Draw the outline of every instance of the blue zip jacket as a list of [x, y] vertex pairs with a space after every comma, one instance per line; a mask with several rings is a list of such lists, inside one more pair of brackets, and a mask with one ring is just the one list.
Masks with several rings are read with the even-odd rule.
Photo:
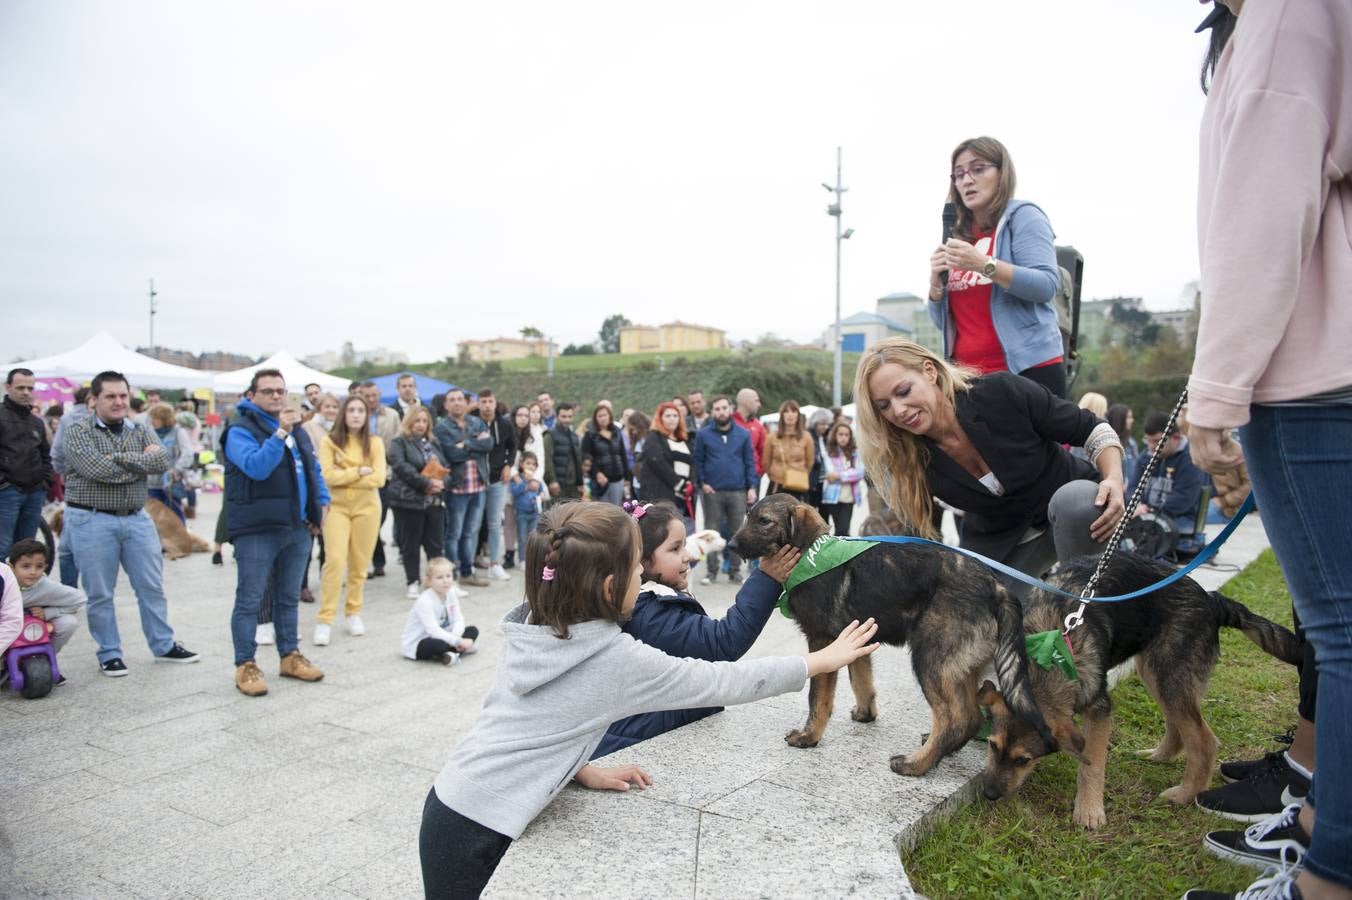
[[[240, 419], [250, 419], [269, 433], [261, 442], [239, 419], [228, 426], [225, 435], [225, 460], [255, 483], [269, 480], [288, 451], [288, 444], [274, 435], [279, 426], [278, 419], [265, 412], [250, 400], [242, 399], [236, 407]], [[313, 447], [302, 430], [296, 427], [293, 431], [289, 450], [294, 467], [313, 477], [317, 493], [317, 506], [321, 508], [330, 505], [330, 497]], [[308, 477], [296, 478], [295, 484], [299, 523], [310, 521], [314, 524], [319, 524], [310, 505]]]
[[[734, 661], [742, 657], [757, 640], [776, 604], [783, 587], [758, 569], [751, 574], [738, 593], [735, 603], [721, 620], [711, 619], [696, 599], [661, 585], [649, 582], [637, 599], [632, 616], [622, 627], [624, 633], [671, 656], [716, 661]], [[719, 712], [722, 706], [696, 709], [678, 709], [635, 715], [612, 723], [591, 758], [603, 756]]]
[[707, 484], [715, 490], [745, 490], [757, 487], [759, 483], [750, 432], [731, 420], [728, 431], [720, 431], [712, 419], [697, 433], [694, 444], [695, 470], [701, 484]]
[[[1016, 374], [1065, 353], [1053, 299], [1060, 285], [1060, 270], [1056, 260], [1053, 231], [1045, 213], [1033, 203], [1011, 199], [997, 226], [994, 258], [1014, 265], [1014, 277], [1007, 291], [992, 281], [991, 302], [992, 321], [1005, 354], [1007, 368]], [[930, 317], [943, 336], [945, 357], [951, 359], [956, 337], [956, 327], [949, 314], [949, 297], [946, 289], [940, 301], [927, 304]]]

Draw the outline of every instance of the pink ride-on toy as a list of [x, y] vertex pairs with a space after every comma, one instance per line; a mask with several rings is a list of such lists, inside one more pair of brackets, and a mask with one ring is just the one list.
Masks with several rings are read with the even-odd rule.
[[25, 698], [34, 699], [46, 696], [61, 677], [50, 638], [53, 627], [51, 623], [25, 613], [23, 626], [19, 635], [4, 653], [4, 663], [11, 685]]

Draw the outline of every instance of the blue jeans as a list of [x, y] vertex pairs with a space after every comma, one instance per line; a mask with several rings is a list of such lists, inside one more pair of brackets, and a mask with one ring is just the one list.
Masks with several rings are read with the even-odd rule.
[[308, 568], [311, 538], [308, 527], [297, 527], [237, 536], [233, 539], [238, 580], [231, 620], [231, 628], [236, 665], [255, 659], [256, 647], [255, 639], [259, 610], [271, 581], [272, 620], [275, 626], [276, 645], [279, 656], [284, 657], [299, 649], [298, 614], [299, 594], [304, 571]]
[[114, 595], [119, 565], [125, 570], [137, 600], [142, 630], [152, 653], [160, 657], [174, 646], [174, 633], [167, 620], [167, 604], [162, 587], [162, 560], [160, 539], [149, 515], [142, 509], [129, 516], [118, 516], [67, 507], [64, 518], [64, 535], [70, 540], [88, 602], [86, 612], [89, 630], [97, 646], [97, 657], [100, 663], [123, 657], [114, 604]]
[[504, 557], [504, 543], [503, 522], [506, 503], [509, 498], [509, 488], [507, 482], [498, 482], [487, 486], [486, 492], [485, 513], [488, 529], [488, 544], [490, 561], [494, 564], [502, 564]]
[[535, 510], [527, 511], [516, 508], [515, 512], [516, 522], [518, 554], [518, 563], [524, 568], [528, 540], [530, 534], [535, 530], [541, 514]]
[[58, 539], [59, 578], [62, 584], [69, 587], [78, 587], [79, 571], [74, 559], [73, 544], [68, 531]]
[[485, 498], [485, 490], [470, 494], [445, 494], [446, 510], [445, 557], [458, 565], [461, 577], [472, 577], [474, 557]]
[[12, 484], [0, 489], [0, 561], [8, 562], [8, 554], [14, 542], [35, 538], [47, 490], [43, 486], [26, 492]]
[[1316, 824], [1305, 867], [1315, 874], [1345, 887], [1352, 887], [1352, 746], [1352, 572], [1352, 518], [1352, 406], [1282, 407], [1253, 405], [1250, 423], [1240, 431], [1250, 478], [1267, 533], [1287, 581], [1305, 636], [1314, 649], [1319, 680], [1315, 720], [1317, 769], [1308, 799], [1316, 812]]

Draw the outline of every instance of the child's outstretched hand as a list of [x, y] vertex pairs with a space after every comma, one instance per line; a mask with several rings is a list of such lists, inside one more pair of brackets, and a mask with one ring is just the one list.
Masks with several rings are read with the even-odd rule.
[[761, 560], [761, 570], [779, 584], [783, 584], [801, 557], [801, 550], [791, 545], [785, 544], [777, 551]]
[[868, 643], [876, 633], [878, 626], [872, 617], [861, 624], [856, 619], [842, 631], [836, 640], [823, 649], [810, 653], [806, 657], [810, 677], [838, 670], [859, 658], [872, 653], [879, 647], [879, 643]]
[[636, 765], [605, 768], [587, 764], [582, 767], [573, 779], [583, 786], [595, 790], [629, 791], [631, 784], [641, 790], [652, 784], [652, 778], [642, 769]]

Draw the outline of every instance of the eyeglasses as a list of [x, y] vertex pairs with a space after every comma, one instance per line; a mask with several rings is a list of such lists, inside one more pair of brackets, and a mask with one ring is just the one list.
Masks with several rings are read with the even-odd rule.
[[257, 388], [253, 393], [266, 396], [284, 396], [287, 392], [285, 388]]
[[957, 183], [963, 180], [967, 175], [971, 175], [974, 179], [981, 176], [987, 171], [991, 169], [998, 169], [999, 167], [992, 163], [978, 162], [973, 164], [967, 169], [958, 168], [953, 171], [950, 177], [953, 183]]

